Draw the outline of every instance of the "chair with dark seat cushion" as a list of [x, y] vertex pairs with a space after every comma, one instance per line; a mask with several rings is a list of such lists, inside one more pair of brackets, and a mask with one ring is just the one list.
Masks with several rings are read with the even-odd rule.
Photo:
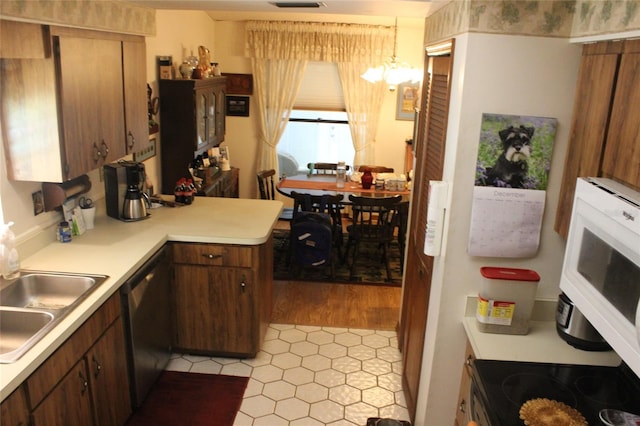
[[[275, 200], [275, 190], [274, 177], [275, 173], [276, 173], [274, 169], [269, 169], [257, 173], [257, 177], [258, 187], [260, 194], [261, 199], [266, 200]], [[293, 208], [284, 208], [281, 213], [279, 217], [280, 220], [285, 220], [290, 221], [293, 217]]]
[[311, 211], [329, 214], [331, 218], [333, 235], [334, 247], [336, 248], [339, 258], [341, 255], [341, 250], [343, 241], [342, 220], [342, 214], [341, 203], [343, 199], [343, 194], [328, 195], [314, 195], [292, 191], [291, 195], [294, 200], [293, 217], [295, 218], [298, 213], [302, 211]]
[[335, 277], [335, 261], [340, 258], [339, 252], [342, 236], [339, 204], [344, 195], [321, 195], [316, 196], [293, 191], [291, 195], [294, 199], [294, 209], [293, 218], [290, 224], [290, 248], [289, 259], [293, 259], [297, 274], [300, 267], [311, 267], [326, 266], [330, 267], [331, 278]]
[[388, 282], [392, 280], [388, 254], [390, 245], [394, 238], [394, 229], [396, 225], [399, 205], [402, 199], [401, 195], [390, 197], [378, 198], [349, 195], [353, 214], [353, 224], [347, 226], [348, 237], [344, 259], [348, 259], [349, 252], [352, 246], [353, 250], [351, 264], [350, 279], [354, 279], [360, 247], [362, 243], [376, 244], [382, 248], [382, 260], [385, 264]]
[[[335, 175], [337, 168], [338, 163], [324, 163], [318, 162], [316, 163], [308, 163], [307, 166], [309, 174], [327, 174], [331, 175], [331, 174]], [[345, 165], [346, 171], [350, 171], [350, 167], [347, 165]]]

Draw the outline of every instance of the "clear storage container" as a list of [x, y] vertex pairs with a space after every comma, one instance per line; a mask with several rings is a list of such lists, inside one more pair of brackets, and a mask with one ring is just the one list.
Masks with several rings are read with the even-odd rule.
[[527, 334], [529, 330], [529, 323], [534, 304], [537, 287], [540, 277], [534, 270], [497, 267], [481, 267], [482, 278], [481, 287], [478, 297], [476, 317], [478, 328], [481, 332], [508, 334]]

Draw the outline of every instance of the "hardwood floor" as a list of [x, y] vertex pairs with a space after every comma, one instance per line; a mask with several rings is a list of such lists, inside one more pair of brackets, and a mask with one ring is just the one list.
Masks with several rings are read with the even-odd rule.
[[396, 330], [399, 319], [399, 310], [401, 298], [401, 288], [375, 285], [327, 283], [292, 281], [274, 281], [274, 303], [272, 315], [272, 323], [341, 327], [384, 330]]

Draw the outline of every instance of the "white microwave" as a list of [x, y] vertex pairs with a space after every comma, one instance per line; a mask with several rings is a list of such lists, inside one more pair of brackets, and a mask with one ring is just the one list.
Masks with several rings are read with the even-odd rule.
[[631, 369], [640, 377], [640, 193], [609, 179], [599, 178], [579, 178], [577, 182], [570, 227], [562, 270], [560, 287], [595, 328]]

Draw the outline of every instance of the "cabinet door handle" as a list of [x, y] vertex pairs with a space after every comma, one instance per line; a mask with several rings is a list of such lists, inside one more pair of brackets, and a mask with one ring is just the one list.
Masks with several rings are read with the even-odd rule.
[[465, 399], [462, 399], [460, 402], [459, 407], [459, 411], [462, 413], [466, 413], [466, 403]]
[[81, 395], [84, 395], [86, 392], [88, 388], [88, 382], [80, 370], [79, 374], [79, 378], [81, 382]]
[[102, 140], [101, 149], [102, 147], [102, 156], [106, 159], [109, 153], [109, 148], [107, 144], [106, 144], [104, 140]]
[[99, 160], [102, 154], [96, 142], [94, 142], [93, 145], [94, 152], [93, 157], [94, 162], [97, 163]]
[[244, 279], [241, 283], [241, 289], [242, 293], [245, 293], [246, 289], [246, 282], [245, 284]]
[[96, 378], [100, 375], [102, 368], [101, 364], [99, 362], [95, 357], [96, 356], [92, 356], [92, 360], [94, 364], [94, 377]]
[[212, 260], [215, 259], [221, 258], [224, 256], [220, 254], [215, 255], [213, 254], [203, 254], [202, 256], [206, 257], [207, 258]]
[[129, 149], [132, 149], [135, 145], [135, 138], [131, 131], [128, 132], [129, 145]]

